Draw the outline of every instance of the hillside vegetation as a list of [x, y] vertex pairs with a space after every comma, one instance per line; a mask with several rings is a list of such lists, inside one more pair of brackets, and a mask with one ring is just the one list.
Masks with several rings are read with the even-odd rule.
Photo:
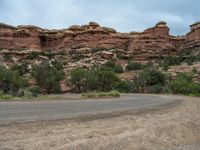
[[[59, 94], [63, 93], [62, 90], [61, 83], [63, 83], [70, 88], [70, 92], [76, 93], [80, 93], [109, 92], [114, 90], [123, 93], [151, 93], [158, 94], [162, 93], [167, 94], [182, 94], [196, 96], [200, 96], [200, 72], [196, 68], [191, 66], [200, 61], [200, 55], [198, 54], [193, 55], [186, 51], [182, 51], [176, 56], [160, 57], [154, 62], [142, 63], [131, 60], [130, 59], [125, 67], [116, 60], [109, 60], [102, 65], [94, 65], [93, 67], [89, 68], [78, 67], [66, 72], [63, 62], [54, 60], [52, 61], [44, 61], [36, 65], [31, 65], [26, 62], [8, 67], [0, 64], [0, 92], [1, 90], [0, 99], [9, 99], [13, 97], [20, 97], [31, 98], [39, 96], [37, 95], [54, 94]], [[176, 72], [170, 72], [170, 69], [174, 67], [179, 67], [184, 64], [186, 64], [190, 70], [185, 72], [184, 71]], [[128, 74], [132, 78], [123, 77], [124, 74]]]

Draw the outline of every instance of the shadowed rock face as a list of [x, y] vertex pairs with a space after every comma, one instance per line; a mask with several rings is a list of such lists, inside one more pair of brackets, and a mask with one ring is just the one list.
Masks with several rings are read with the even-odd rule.
[[164, 21], [160, 21], [162, 22], [157, 23], [155, 27], [150, 28], [140, 33], [136, 32], [124, 33], [119, 33], [115, 30], [107, 27], [102, 27], [98, 24], [94, 22], [90, 22], [89, 25], [85, 25], [81, 26], [76, 25], [72, 26], [67, 29], [57, 30], [50, 30], [42, 29], [38, 27], [34, 26], [19, 26], [15, 27], [1, 23], [0, 26], [0, 48], [21, 50], [19, 49], [37, 50], [41, 51], [45, 50], [49, 50], [54, 51], [63, 50], [67, 51], [84, 48], [113, 49], [121, 49], [125, 51], [134, 58], [139, 61], [147, 60], [158, 55], [166, 56], [167, 55], [173, 55], [181, 49], [191, 48], [195, 48], [200, 47], [200, 23], [196, 23], [191, 26], [191, 32], [186, 35], [187, 36], [177, 37], [169, 35], [169, 29]]

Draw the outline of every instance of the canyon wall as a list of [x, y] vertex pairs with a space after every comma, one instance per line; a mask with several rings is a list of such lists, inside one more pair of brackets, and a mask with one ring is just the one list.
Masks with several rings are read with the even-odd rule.
[[42, 29], [38, 27], [34, 26], [12, 26], [1, 23], [0, 26], [0, 48], [10, 50], [15, 49], [16, 51], [25, 50], [30, 50], [45, 51], [43, 50], [58, 51], [63, 50], [67, 52], [79, 49], [87, 48], [92, 49], [117, 49], [126, 55], [138, 61], [142, 61], [155, 58], [153, 57], [161, 56], [174, 55], [182, 49], [191, 49], [200, 47], [200, 23], [196, 23], [191, 26], [191, 31], [184, 36], [171, 36], [169, 33], [169, 28], [165, 22], [161, 21], [153, 27], [148, 29], [143, 32], [120, 33], [115, 30], [111, 28], [106, 27], [102, 27], [98, 24], [94, 22], [91, 22], [87, 25], [80, 26], [76, 25], [70, 27], [66, 29], [58, 30], [50, 30]]

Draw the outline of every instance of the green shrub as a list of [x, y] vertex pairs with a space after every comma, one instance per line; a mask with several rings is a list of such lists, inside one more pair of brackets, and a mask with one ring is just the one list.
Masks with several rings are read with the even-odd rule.
[[142, 65], [142, 69], [153, 68], [154, 66], [153, 62], [149, 62], [147, 63]]
[[108, 69], [102, 69], [98, 71], [98, 78], [99, 86], [98, 91], [108, 91], [112, 90], [116, 82], [120, 81], [119, 80], [118, 78], [112, 70]]
[[45, 50], [44, 53], [44, 55], [48, 57], [50, 59], [51, 59], [55, 56], [54, 52], [53, 54], [51, 50]]
[[126, 67], [127, 72], [128, 71], [135, 70], [141, 70], [143, 67], [144, 66], [140, 63], [129, 61], [127, 66]]
[[193, 80], [193, 74], [191, 73], [179, 73], [176, 78], [170, 85], [170, 87], [173, 93], [176, 94], [199, 94], [200, 92], [200, 85], [199, 83], [195, 83]]
[[120, 65], [116, 65], [113, 69], [114, 72], [117, 73], [123, 73], [123, 67]]
[[82, 97], [84, 97], [90, 98], [97, 97], [96, 94], [97, 93], [91, 92], [89, 93], [84, 93], [83, 92]]
[[150, 89], [150, 93], [157, 94], [159, 94], [163, 92], [163, 85], [157, 84], [155, 85], [153, 85]]
[[52, 61], [51, 63], [57, 70], [62, 71], [64, 68], [63, 63], [59, 62], [61, 61], [54, 61], [56, 60]]
[[120, 97], [120, 93], [117, 91], [112, 91], [108, 92], [101, 92], [97, 93], [99, 92], [95, 93], [97, 92], [84, 93], [83, 92], [82, 97], [91, 98], [106, 97]]
[[19, 72], [20, 75], [24, 75], [24, 74], [28, 73], [29, 69], [28, 68], [28, 64], [25, 62], [20, 63], [22, 64], [16, 64], [11, 67], [11, 70], [14, 71]]
[[138, 88], [137, 88], [136, 84], [132, 83], [134, 82], [122, 80], [118, 82], [117, 82], [115, 86], [115, 89], [122, 93], [130, 93], [134, 92], [134, 93], [138, 92]]
[[108, 68], [112, 70], [116, 73], [123, 73], [123, 67], [122, 66], [117, 64], [113, 61], [107, 61], [102, 68]]
[[109, 91], [107, 95], [113, 97], [120, 97], [120, 92], [119, 92], [115, 90], [114, 90], [110, 92]]
[[167, 85], [163, 86], [162, 89], [162, 93], [169, 94], [173, 92], [171, 90], [168, 83]]
[[29, 53], [27, 57], [26, 58], [26, 59], [31, 60], [38, 58], [39, 54], [39, 52], [32, 52], [30, 53]]
[[181, 59], [177, 56], [167, 56], [169, 57], [165, 57], [161, 65], [161, 66], [165, 67], [169, 66], [180, 65], [181, 63]]
[[110, 61], [108, 61], [104, 64], [104, 68], [105, 67], [111, 68], [111, 69], [115, 67], [116, 65], [114, 61], [108, 60]]
[[94, 91], [108, 91], [112, 90], [116, 82], [120, 81], [119, 80], [116, 76], [114, 72], [110, 68], [106, 68], [96, 69], [94, 68], [90, 70], [85, 70], [81, 68], [77, 68], [73, 70], [72, 69], [70, 76], [70, 82], [75, 92], [81, 93], [79, 92]]
[[190, 57], [186, 59], [186, 63], [190, 66], [194, 64], [196, 58], [194, 57]]
[[35, 87], [31, 87], [29, 90], [32, 94], [35, 98], [36, 97], [41, 94], [42, 94], [42, 89], [38, 86], [33, 86]]
[[121, 60], [125, 59], [123, 58], [125, 57], [121, 54], [117, 54], [117, 58]]
[[4, 56], [4, 60], [7, 61], [11, 61], [12, 60], [12, 56], [9, 54], [5, 54]]
[[107, 95], [107, 93], [105, 92], [102, 92], [98, 93], [94, 96], [99, 97], [106, 97]]
[[139, 77], [138, 75], [137, 80], [140, 86], [151, 86], [159, 84], [160, 85], [164, 85], [166, 82], [166, 75], [160, 71], [154, 68], [148, 68], [139, 73]]
[[99, 79], [98, 70], [94, 68], [90, 70], [88, 70], [86, 71], [85, 78], [86, 78], [85, 81], [85, 90], [83, 91], [95, 91], [99, 90]]
[[43, 62], [43, 63], [34, 66], [31, 75], [32, 73], [33, 79], [34, 77], [36, 81], [39, 86], [41, 87], [42, 91], [49, 94], [54, 93], [60, 93], [61, 91], [60, 81], [64, 79], [64, 71], [62, 70], [57, 70], [56, 67], [55, 67], [51, 65], [47, 62]]
[[84, 87], [86, 83], [85, 84], [86, 80], [86, 70], [85, 70], [81, 68], [77, 68], [73, 70], [72, 70], [70, 74], [70, 81], [76, 93], [77, 92], [79, 93], [84, 91]]
[[25, 87], [27, 82], [26, 80], [22, 78], [22, 76], [18, 73], [20, 72], [13, 71], [9, 69], [4, 66], [0, 66], [0, 88], [4, 93], [13, 95], [18, 94], [16, 93], [20, 90], [18, 89]]

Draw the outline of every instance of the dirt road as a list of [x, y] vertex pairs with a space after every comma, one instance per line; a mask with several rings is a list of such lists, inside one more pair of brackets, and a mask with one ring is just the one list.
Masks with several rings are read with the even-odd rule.
[[96, 115], [116, 112], [135, 109], [148, 108], [154, 108], [158, 107], [162, 105], [168, 105], [172, 103], [177, 103], [177, 100], [172, 97], [161, 96], [149, 95], [148, 96], [142, 95], [126, 94], [128, 95], [123, 95], [119, 98], [105, 99], [71, 100], [59, 100], [44, 101], [12, 102], [0, 102], [0, 125], [4, 124], [24, 122], [47, 120], [66, 119], [79, 117], [81, 116]]
[[41, 122], [17, 124], [2, 126], [0, 126], [0, 150], [75, 150], [148, 150], [200, 150], [200, 98], [196, 98], [177, 96], [167, 96], [166, 99], [178, 99], [183, 101], [178, 105], [171, 105], [160, 107], [144, 109], [140, 109], [129, 111], [125, 111], [118, 113], [112, 113], [112, 115], [96, 116], [91, 117], [67, 120], [47, 121]]

